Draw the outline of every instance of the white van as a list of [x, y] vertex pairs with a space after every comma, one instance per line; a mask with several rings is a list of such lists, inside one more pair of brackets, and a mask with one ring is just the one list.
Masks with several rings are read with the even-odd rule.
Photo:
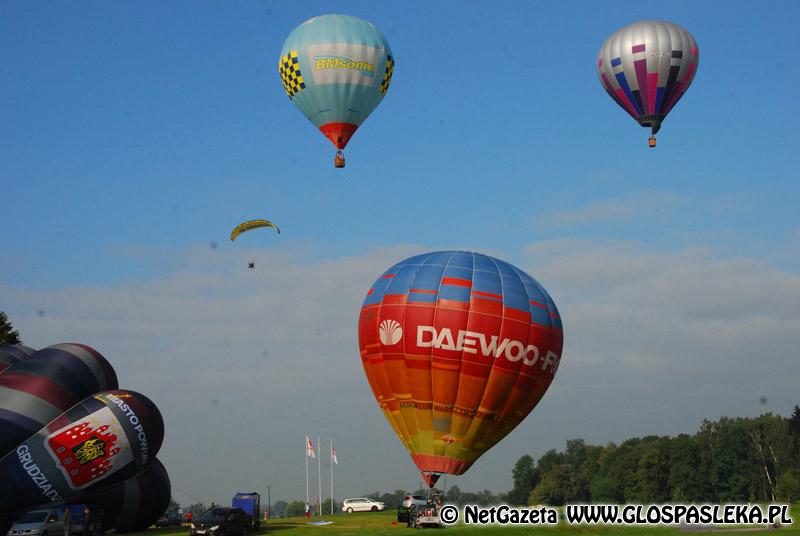
[[64, 536], [63, 511], [54, 509], [42, 509], [29, 511], [22, 515], [12, 526], [7, 533], [7, 536]]

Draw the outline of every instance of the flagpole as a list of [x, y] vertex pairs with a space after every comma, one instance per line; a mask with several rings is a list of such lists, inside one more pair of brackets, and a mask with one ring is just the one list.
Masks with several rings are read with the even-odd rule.
[[318, 486], [319, 490], [318, 503], [318, 515], [322, 516], [322, 508], [321, 485], [321, 448], [320, 439], [318, 435]]
[[333, 481], [333, 443], [331, 438], [330, 449], [331, 447], [330, 454], [330, 472], [331, 500], [331, 510], [330, 512], [332, 516], [334, 514]]
[[309, 492], [308, 469], [308, 437], [306, 434], [306, 441], [304, 457], [305, 457], [306, 479], [306, 505], [308, 505], [309, 497]]

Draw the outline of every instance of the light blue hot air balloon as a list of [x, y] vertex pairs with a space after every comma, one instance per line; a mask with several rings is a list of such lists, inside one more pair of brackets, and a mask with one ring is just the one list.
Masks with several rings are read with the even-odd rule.
[[370, 22], [349, 15], [323, 15], [307, 20], [292, 31], [283, 45], [279, 62], [279, 73], [288, 97], [300, 110], [338, 149], [335, 161], [336, 167], [344, 167], [343, 150], [356, 130], [382, 100], [388, 91], [394, 68], [394, 58], [388, 43], [382, 33]]

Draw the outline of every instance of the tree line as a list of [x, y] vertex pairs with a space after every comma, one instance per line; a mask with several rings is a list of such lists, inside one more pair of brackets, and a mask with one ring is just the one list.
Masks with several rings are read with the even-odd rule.
[[568, 440], [564, 451], [548, 450], [535, 463], [531, 456], [525, 454], [515, 464], [512, 473], [514, 487], [503, 498], [510, 504], [539, 504], [560, 505], [579, 502], [624, 503], [784, 501], [791, 502], [800, 499], [800, 407], [796, 406], [789, 418], [768, 414], [753, 418], [721, 418], [716, 421], [705, 420], [694, 435], [681, 434], [675, 437], [655, 436], [628, 439], [620, 444], [588, 445], [581, 439]]
[[[491, 491], [462, 491], [456, 484], [445, 490], [435, 488], [432, 492], [442, 494], [448, 504], [489, 506], [503, 503], [513, 505], [561, 505], [569, 503], [702, 503], [793, 502], [800, 500], [800, 406], [795, 406], [789, 418], [768, 414], [753, 418], [721, 418], [716, 421], [705, 420], [695, 435], [633, 437], [618, 444], [591, 445], [580, 439], [568, 440], [563, 451], [550, 449], [537, 460], [526, 454], [519, 458], [512, 470], [513, 488], [505, 494]], [[305, 501], [279, 501], [271, 507], [272, 518], [302, 516], [305, 511]], [[373, 492], [360, 495], [385, 503], [387, 511], [397, 509], [409, 491], [397, 489], [390, 493]], [[198, 514], [205, 505], [193, 504], [188, 510]], [[410, 494], [426, 496], [431, 492], [426, 489], [417, 489]], [[323, 511], [328, 514], [331, 501], [328, 497], [323, 504]], [[341, 512], [341, 502], [335, 501], [334, 512]]]

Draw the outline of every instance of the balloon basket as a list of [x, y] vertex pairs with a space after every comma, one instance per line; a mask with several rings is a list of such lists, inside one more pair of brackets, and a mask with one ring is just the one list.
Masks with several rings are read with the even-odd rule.
[[344, 168], [345, 166], [345, 159], [343, 153], [340, 151], [338, 151], [334, 159], [334, 164], [336, 168]]
[[648, 141], [648, 146], [651, 148], [655, 148], [656, 146], [656, 140], [655, 136], [651, 136]]

